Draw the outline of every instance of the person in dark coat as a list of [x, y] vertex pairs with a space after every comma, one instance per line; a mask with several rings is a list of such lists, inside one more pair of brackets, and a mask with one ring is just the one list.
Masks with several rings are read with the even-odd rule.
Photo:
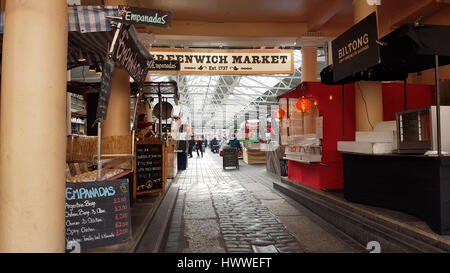
[[207, 146], [208, 142], [207, 139], [203, 136], [201, 137], [205, 140], [203, 140], [204, 147], [205, 153], [206, 151]]
[[229, 141], [228, 146], [229, 144], [231, 148], [236, 148], [240, 151], [242, 151], [242, 149], [241, 145], [239, 141], [236, 137], [237, 136], [233, 135], [233, 138]]
[[217, 141], [216, 137], [214, 137], [211, 142], [211, 149], [213, 153], [217, 153], [218, 151], [218, 139]]
[[199, 149], [201, 152], [201, 157], [203, 157], [203, 141], [202, 139], [198, 139], [196, 142], [196, 151], [199, 158], [200, 154], [199, 156]]
[[194, 136], [191, 136], [191, 140], [190, 138], [189, 143], [188, 153], [190, 158], [194, 157], [193, 156], [192, 152], [193, 152], [194, 147], [196, 146], [196, 142], [195, 141]]

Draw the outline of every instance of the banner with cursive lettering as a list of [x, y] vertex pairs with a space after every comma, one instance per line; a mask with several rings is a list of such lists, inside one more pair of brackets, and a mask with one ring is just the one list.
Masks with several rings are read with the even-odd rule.
[[353, 74], [380, 63], [380, 50], [377, 42], [378, 38], [377, 17], [375, 11], [343, 34], [332, 41], [332, 46], [334, 81], [338, 81]]
[[[180, 73], [189, 74], [281, 74], [290, 74], [294, 73], [294, 50], [223, 50], [193, 49], [152, 48], [149, 50], [152, 57], [155, 61], [179, 61], [180, 65]], [[173, 73], [175, 72], [160, 70], [162, 71], [152, 71], [152, 73]]]
[[153, 60], [152, 58], [152, 60], [148, 62], [149, 70], [149, 71], [153, 72], [154, 71], [179, 71], [180, 69], [180, 65], [179, 61], [173, 60]]
[[141, 8], [125, 6], [119, 6], [119, 10], [118, 15], [122, 18], [124, 22], [132, 24], [147, 25], [162, 27], [171, 27], [171, 21], [172, 17], [171, 12], [159, 10], [145, 8]]
[[127, 25], [123, 24], [121, 28], [119, 33], [113, 54], [114, 61], [127, 71], [134, 81], [139, 83], [144, 81], [146, 76], [148, 72], [149, 61], [151, 61], [151, 57], [148, 51], [139, 41], [137, 37], [136, 32], [133, 25]]

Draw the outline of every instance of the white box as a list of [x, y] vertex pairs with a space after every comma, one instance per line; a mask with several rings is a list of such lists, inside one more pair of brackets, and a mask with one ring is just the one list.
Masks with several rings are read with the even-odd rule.
[[379, 132], [384, 131], [396, 131], [397, 129], [396, 121], [394, 120], [395, 121], [390, 121], [380, 122], [376, 124], [373, 131]]
[[385, 154], [392, 153], [392, 152], [395, 148], [393, 143], [382, 143], [362, 142], [342, 141], [338, 141], [338, 151], [343, 152], [351, 152], [365, 154]]
[[379, 143], [377, 142], [386, 143], [391, 143], [395, 142], [395, 131], [375, 131], [371, 132], [356, 132], [356, 139], [355, 137], [356, 142], [366, 142]]

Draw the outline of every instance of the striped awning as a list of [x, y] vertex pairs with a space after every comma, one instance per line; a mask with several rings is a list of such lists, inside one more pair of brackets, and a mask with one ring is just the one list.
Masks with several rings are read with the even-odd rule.
[[[113, 22], [106, 20], [106, 16], [118, 16], [118, 6], [72, 6], [68, 8], [68, 28], [69, 32], [74, 31], [82, 33], [98, 32], [107, 31], [111, 31]], [[5, 16], [3, 11], [0, 14], [0, 33], [4, 33], [4, 20]]]
[[[112, 41], [113, 37], [115, 23], [106, 19], [106, 16], [118, 16], [118, 6], [72, 6], [68, 8], [68, 32], [69, 30], [67, 68], [70, 69], [79, 66], [85, 65], [102, 64], [107, 52], [108, 48]], [[4, 12], [0, 12], [0, 34], [3, 34], [4, 28]], [[77, 61], [81, 58], [87, 59], [85, 63]], [[2, 43], [2, 35], [0, 35], [0, 47]]]
[[[112, 42], [114, 34], [114, 30], [106, 32], [107, 31], [97, 32], [84, 33], [76, 32], [69, 32], [68, 47], [67, 65], [67, 69], [71, 69], [78, 66], [82, 66], [98, 64], [102, 65], [107, 54], [109, 46]], [[80, 62], [79, 60], [81, 58], [86, 59], [86, 62]]]
[[69, 31], [75, 31], [83, 33], [95, 32], [110, 31], [111, 29], [111, 21], [106, 20], [106, 16], [118, 16], [118, 6], [73, 6], [68, 8], [68, 27]]

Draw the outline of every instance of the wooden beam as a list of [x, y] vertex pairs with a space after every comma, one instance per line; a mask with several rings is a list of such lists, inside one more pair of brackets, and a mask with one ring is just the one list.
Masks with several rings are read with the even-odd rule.
[[405, 6], [403, 10], [398, 13], [391, 18], [391, 28], [395, 28], [403, 25], [407, 23], [414, 23], [421, 15], [425, 18], [435, 13], [443, 8], [450, 6], [448, 3], [440, 2], [433, 0], [423, 0], [419, 1], [413, 5], [409, 5]]
[[164, 35], [183, 35], [206, 36], [217, 36], [240, 37], [299, 37], [303, 33], [307, 32], [307, 23], [217, 23], [193, 21], [172, 21], [172, 26], [168, 28], [153, 27], [137, 28], [138, 32], [143, 32]]
[[348, 2], [344, 0], [330, 0], [332, 1], [327, 1], [327, 5], [326, 8], [322, 9], [316, 13], [316, 15], [312, 18], [308, 24], [308, 31], [315, 32], [313, 31], [318, 31], [332, 18], [346, 7], [345, 2]]

